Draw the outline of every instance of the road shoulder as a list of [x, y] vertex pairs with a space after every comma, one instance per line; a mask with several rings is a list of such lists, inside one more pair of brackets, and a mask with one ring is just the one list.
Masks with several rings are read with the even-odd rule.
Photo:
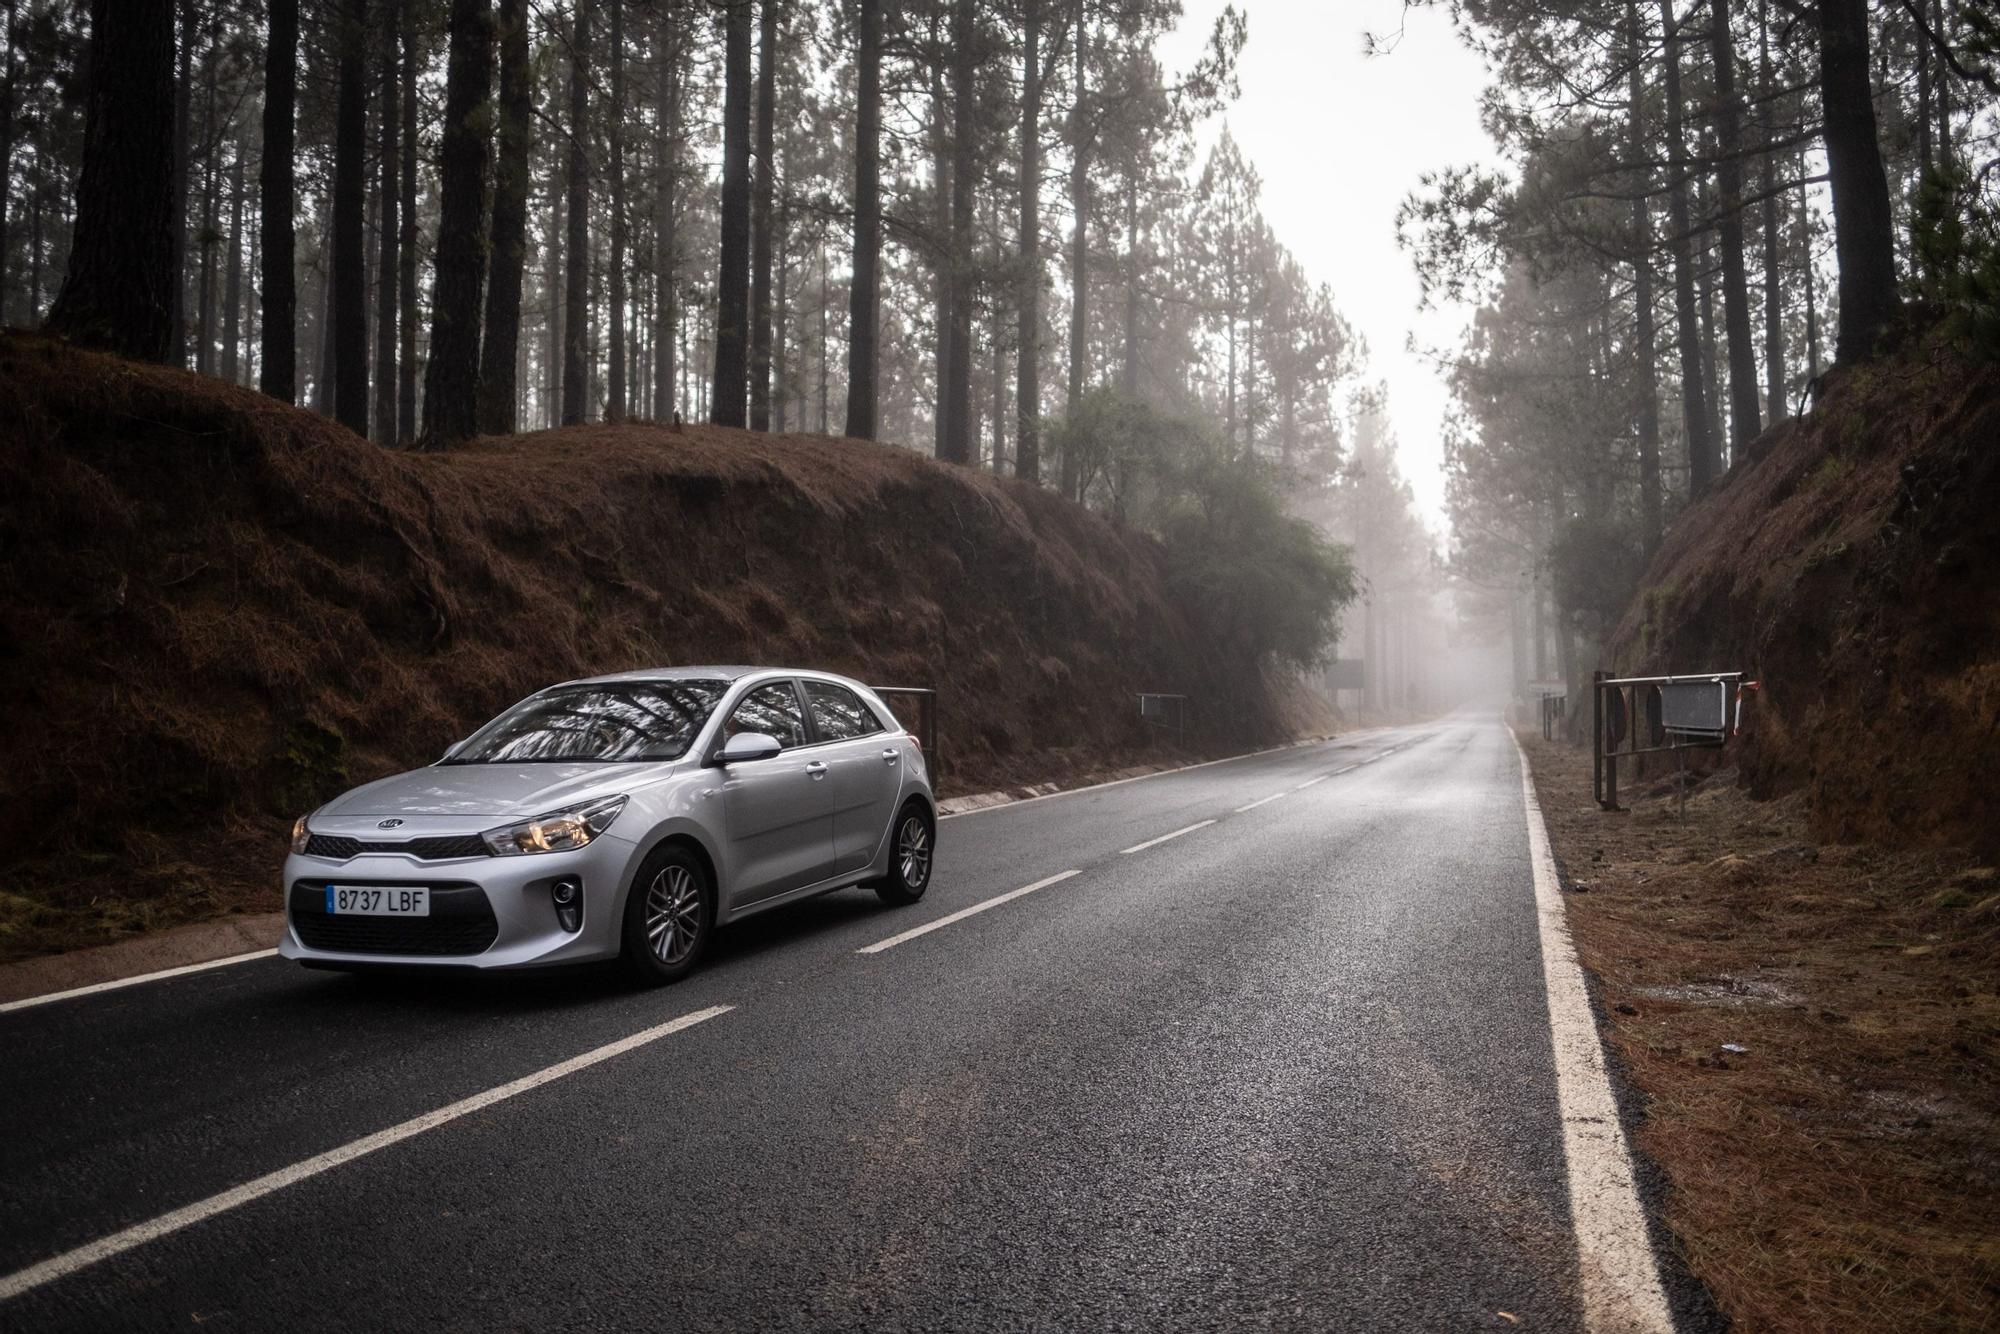
[[0, 965], [0, 1005], [148, 976], [159, 972], [226, 959], [274, 948], [283, 930], [283, 912], [244, 915], [168, 929], [129, 940]]
[[1633, 1146], [1662, 1176], [1661, 1213], [1688, 1265], [1732, 1322], [1760, 1329], [1988, 1329], [2000, 1314], [2000, 1174], [1991, 1155], [2000, 1109], [2000, 883], [1961, 853], [1818, 844], [1808, 832], [1799, 798], [1756, 803], [1722, 774], [1689, 792], [1685, 824], [1671, 783], [1628, 783], [1625, 812], [1601, 813], [1590, 800], [1589, 752], [1522, 736], [1563, 877], [1565, 908], [1581, 961], [1595, 979], [1609, 1052], [1643, 1104]]

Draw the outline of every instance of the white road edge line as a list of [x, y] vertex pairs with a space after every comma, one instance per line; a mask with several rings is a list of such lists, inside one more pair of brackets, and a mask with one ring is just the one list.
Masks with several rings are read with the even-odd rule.
[[1330, 775], [1322, 774], [1299, 784], [1292, 791], [1301, 791], [1325, 780]]
[[1514, 739], [1520, 757], [1524, 804], [1555, 1062], [1572, 1223], [1578, 1245], [1581, 1294], [1586, 1328], [1594, 1334], [1662, 1331], [1671, 1334], [1675, 1326], [1665, 1298], [1630, 1157], [1582, 973], [1566, 921], [1557, 874], [1527, 755]]
[[1279, 799], [1288, 794], [1285, 790], [1236, 808], [1236, 813], [1242, 813], [1250, 811], [1268, 803]]
[[268, 948], [85, 986], [1, 1003], [0, 1014], [164, 979], [276, 956], [277, 948]]
[[0, 1302], [10, 1300], [48, 1283], [356, 1159], [731, 1011], [734, 1006], [718, 1005], [685, 1014], [528, 1075], [406, 1121], [15, 1272], [0, 1278]]
[[1130, 855], [1217, 823], [1216, 819], [1208, 819], [1147, 841], [1120, 850], [1120, 855]]
[[936, 920], [908, 930], [857, 950], [858, 954], [869, 955], [876, 954], [1020, 897], [1065, 881], [1080, 874], [1080, 870], [1071, 869], [975, 904]]

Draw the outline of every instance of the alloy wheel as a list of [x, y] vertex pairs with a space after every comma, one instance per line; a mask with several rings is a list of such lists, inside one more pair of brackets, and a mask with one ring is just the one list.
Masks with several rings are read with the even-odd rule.
[[701, 929], [701, 895], [692, 873], [685, 866], [669, 865], [661, 870], [647, 890], [645, 926], [651, 949], [664, 964], [676, 965], [688, 958], [697, 943]]
[[912, 813], [903, 821], [898, 838], [898, 852], [902, 882], [909, 890], [920, 890], [926, 885], [929, 876], [932, 856], [928, 830], [920, 817]]

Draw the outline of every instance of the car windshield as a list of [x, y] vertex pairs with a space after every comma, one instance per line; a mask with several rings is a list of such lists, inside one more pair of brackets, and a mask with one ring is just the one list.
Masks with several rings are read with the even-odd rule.
[[522, 701], [475, 733], [445, 764], [548, 762], [656, 762], [676, 759], [685, 753], [727, 689], [727, 683], [713, 679], [576, 685], [553, 688]]

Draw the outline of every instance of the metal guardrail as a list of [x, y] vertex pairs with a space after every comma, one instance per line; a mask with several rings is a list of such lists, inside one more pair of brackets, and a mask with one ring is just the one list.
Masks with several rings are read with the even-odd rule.
[[[917, 738], [923, 750], [927, 769], [934, 789], [941, 781], [944, 770], [942, 755], [938, 745], [938, 715], [937, 692], [931, 688], [873, 686], [872, 690], [888, 704], [897, 717]], [[914, 704], [916, 717], [912, 720], [898, 704], [899, 699]]]
[[1617, 678], [1600, 671], [1593, 674], [1592, 690], [1593, 760], [1593, 797], [1604, 811], [1618, 811], [1617, 770], [1619, 758], [1680, 751], [1684, 768], [1686, 750], [1719, 748], [1740, 729], [1743, 692], [1759, 689], [1759, 681], [1745, 681], [1741, 671]]

